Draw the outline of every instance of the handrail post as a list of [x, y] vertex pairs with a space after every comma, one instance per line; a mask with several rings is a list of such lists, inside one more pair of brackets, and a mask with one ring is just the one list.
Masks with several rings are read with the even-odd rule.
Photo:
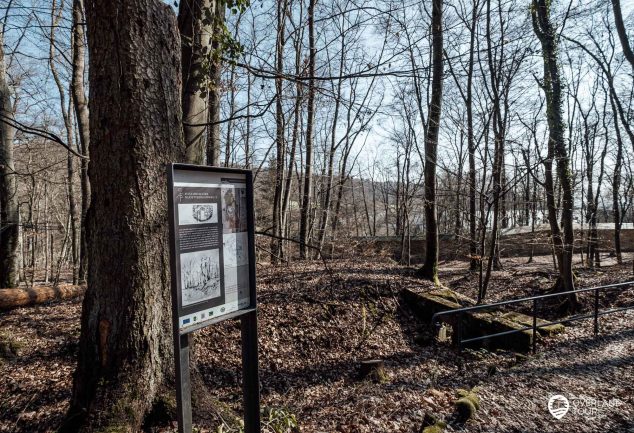
[[532, 353], [535, 354], [536, 352], [536, 345], [537, 337], [536, 339], [537, 321], [537, 299], [533, 299], [533, 310], [532, 337]]
[[463, 326], [463, 316], [464, 314], [462, 310], [458, 315], [457, 337], [458, 351], [462, 353], [462, 346]]
[[598, 314], [599, 306], [599, 290], [597, 289], [595, 290], [594, 307], [594, 333], [595, 337], [598, 335], [599, 331], [599, 324], [598, 320], [599, 316]]

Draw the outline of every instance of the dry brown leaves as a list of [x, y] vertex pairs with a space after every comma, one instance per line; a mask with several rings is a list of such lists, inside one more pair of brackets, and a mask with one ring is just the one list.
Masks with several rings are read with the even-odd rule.
[[[280, 268], [258, 267], [260, 367], [263, 406], [286, 409], [297, 416], [301, 432], [417, 432], [425, 412], [450, 418], [456, 389], [479, 386], [482, 406], [475, 419], [463, 425], [452, 423], [447, 431], [502, 432], [565, 432], [626, 431], [632, 417], [634, 332], [630, 332], [634, 314], [623, 313], [602, 318], [602, 335], [613, 335], [595, 340], [591, 334], [592, 322], [578, 322], [560, 336], [540, 342], [539, 355], [526, 358], [511, 353], [467, 352], [460, 355], [447, 346], [434, 344], [426, 324], [417, 323], [397, 294], [402, 287], [425, 285], [413, 277], [413, 272], [386, 259], [372, 260], [367, 258], [331, 261], [326, 268], [322, 262], [303, 262]], [[24, 344], [17, 359], [4, 360], [0, 367], [0, 432], [54, 431], [63, 416], [69, 398], [79, 330], [80, 301], [14, 310], [0, 315], [0, 328]], [[213, 395], [239, 411], [241, 407], [241, 371], [240, 330], [237, 322], [226, 322], [201, 330], [196, 336], [196, 354], [200, 369]], [[504, 270], [494, 272], [489, 301], [525, 296], [550, 284], [549, 258], [540, 258], [527, 266], [524, 259], [506, 259]], [[550, 416], [545, 405], [551, 393], [607, 399], [616, 398], [624, 404], [591, 416], [571, 415], [562, 423]], [[450, 287], [473, 297], [478, 276], [467, 274], [464, 263], [452, 262], [441, 265], [441, 281]], [[630, 265], [578, 272], [579, 286], [631, 279]], [[358, 379], [358, 364], [362, 359], [384, 359], [390, 381], [380, 384]], [[603, 297], [601, 302], [622, 305], [634, 300], [631, 294], [624, 297]]]

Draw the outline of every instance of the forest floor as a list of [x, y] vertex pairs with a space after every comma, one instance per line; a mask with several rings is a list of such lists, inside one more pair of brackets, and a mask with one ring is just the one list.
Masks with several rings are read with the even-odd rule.
[[[263, 406], [279, 408], [295, 415], [302, 433], [359, 432], [398, 432], [419, 433], [424, 414], [433, 414], [450, 421], [447, 431], [484, 432], [634, 432], [634, 311], [601, 317], [601, 335], [594, 339], [591, 321], [573, 322], [562, 334], [539, 341], [537, 355], [522, 356], [511, 352], [465, 351], [459, 354], [450, 345], [435, 342], [427, 324], [418, 322], [398, 295], [402, 287], [433, 287], [414, 278], [414, 269], [402, 266], [386, 258], [358, 258], [345, 260], [305, 262], [277, 268], [258, 266], [260, 371]], [[4, 346], [0, 360], [0, 432], [55, 432], [68, 405], [79, 334], [81, 299], [0, 312], [0, 339], [11, 339], [12, 348]], [[229, 321], [206, 328], [195, 335], [198, 365], [213, 395], [240, 412], [241, 400], [240, 378], [241, 374], [240, 331], [237, 322]], [[543, 256], [526, 265], [526, 258], [503, 259], [504, 269], [494, 273], [487, 301], [521, 297], [548, 288], [553, 280], [551, 259]], [[606, 261], [600, 270], [577, 269], [579, 287], [634, 280], [630, 256], [622, 267]], [[441, 281], [448, 287], [473, 297], [479, 276], [468, 273], [465, 262], [443, 262], [440, 268]], [[473, 419], [459, 424], [453, 418], [456, 390], [477, 387], [482, 406]], [[388, 379], [380, 383], [359, 379], [359, 361], [378, 358], [384, 361]], [[548, 414], [547, 401], [554, 394], [564, 394], [571, 402], [571, 410], [561, 421]], [[634, 305], [634, 289], [601, 298], [602, 306]], [[582, 305], [588, 310], [592, 304], [591, 298], [583, 296]]]

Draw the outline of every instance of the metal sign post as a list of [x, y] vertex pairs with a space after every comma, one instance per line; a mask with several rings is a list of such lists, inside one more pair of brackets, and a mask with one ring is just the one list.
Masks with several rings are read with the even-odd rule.
[[255, 256], [252, 174], [250, 170], [229, 169], [181, 164], [172, 164], [167, 167], [168, 183], [168, 203], [170, 234], [170, 257], [174, 350], [176, 369], [176, 387], [179, 433], [192, 433], [191, 388], [189, 366], [189, 333], [227, 319], [240, 318], [241, 322], [245, 433], [260, 433], [260, 421]]

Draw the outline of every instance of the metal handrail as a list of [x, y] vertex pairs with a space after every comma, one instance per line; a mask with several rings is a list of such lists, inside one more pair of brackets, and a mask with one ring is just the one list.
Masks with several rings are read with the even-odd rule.
[[[553, 325], [594, 318], [594, 335], [597, 336], [599, 332], [599, 317], [605, 315], [634, 309], [634, 305], [625, 307], [615, 308], [603, 311], [599, 311], [599, 292], [602, 290], [610, 290], [621, 287], [630, 286], [634, 286], [634, 281], [619, 283], [580, 289], [527, 297], [488, 304], [484, 304], [443, 311], [435, 313], [432, 317], [432, 326], [438, 326], [440, 322], [440, 316], [458, 315], [458, 329], [455, 331], [457, 335], [457, 343], [460, 350], [463, 344], [526, 331], [532, 329], [532, 352], [536, 353], [537, 329]], [[527, 326], [522, 328], [466, 339], [462, 339], [462, 335], [463, 317], [465, 313], [474, 311], [491, 309], [497, 307], [521, 303], [531, 301], [533, 302], [532, 311], [532, 326]], [[573, 316], [556, 321], [543, 322], [537, 325], [537, 313], [538, 301], [567, 295], [588, 292], [594, 291], [594, 312], [591, 314], [585, 314]]]

